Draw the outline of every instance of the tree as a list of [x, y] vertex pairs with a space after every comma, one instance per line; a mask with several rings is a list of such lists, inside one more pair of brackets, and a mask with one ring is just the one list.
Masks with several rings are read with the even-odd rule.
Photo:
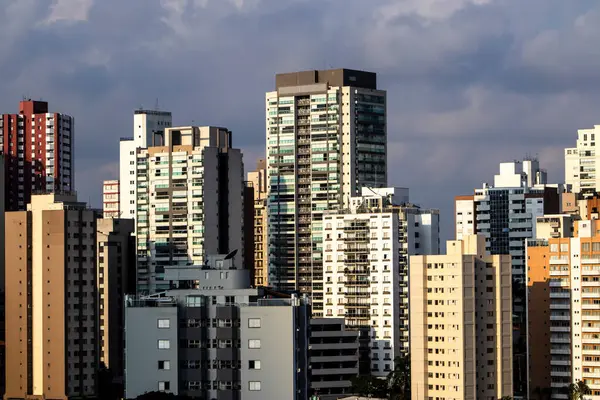
[[376, 397], [383, 398], [387, 397], [388, 392], [387, 381], [383, 379], [370, 375], [362, 375], [351, 379], [352, 387], [352, 391], [356, 394], [360, 396], [367, 397]]
[[578, 381], [577, 383], [573, 383], [569, 385], [566, 389], [566, 393], [569, 400], [581, 400], [583, 396], [591, 393], [591, 391], [587, 385], [587, 384], [582, 381]]
[[411, 382], [410, 373], [410, 356], [407, 355], [403, 357], [396, 357], [394, 361], [394, 370], [389, 373], [387, 377], [388, 399], [395, 400], [411, 400], [410, 386]]

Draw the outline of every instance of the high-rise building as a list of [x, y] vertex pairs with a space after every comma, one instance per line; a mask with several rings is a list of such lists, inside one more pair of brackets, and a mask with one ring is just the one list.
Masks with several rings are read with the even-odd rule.
[[559, 214], [561, 206], [561, 195], [564, 191], [562, 185], [547, 185], [546, 172], [540, 169], [538, 160], [527, 159], [523, 161], [500, 163], [500, 173], [494, 176], [494, 186], [484, 183], [482, 189], [475, 189], [473, 196], [460, 196], [456, 198], [456, 238], [460, 240], [470, 234], [482, 234], [486, 239], [486, 250], [491, 254], [510, 254], [512, 261], [512, 277], [515, 282], [513, 289], [513, 309], [515, 317], [514, 352], [515, 394], [522, 395], [526, 388], [525, 305], [525, 257], [526, 239], [536, 237], [536, 218], [545, 214]]
[[494, 400], [513, 395], [511, 272], [510, 255], [486, 255], [485, 237], [478, 235], [472, 235], [456, 241], [447, 241], [447, 255], [411, 256], [409, 281], [410, 289], [411, 395], [415, 398], [421, 399], [436, 398], [473, 400], [478, 399]]
[[4, 182], [5, 178], [4, 173], [4, 156], [0, 153], [0, 396], [4, 395], [5, 385], [4, 383], [5, 379], [5, 211]]
[[582, 220], [575, 222], [575, 231], [571, 237], [553, 237], [543, 240], [529, 240], [527, 249], [528, 267], [528, 325], [529, 391], [530, 395], [551, 390], [552, 398], [567, 399], [565, 389], [573, 382], [584, 381], [591, 390], [590, 396], [584, 398], [598, 398], [600, 394], [600, 274], [600, 225], [598, 220]]
[[72, 195], [49, 194], [33, 196], [27, 210], [11, 212], [6, 214], [6, 273], [6, 302], [12, 306], [6, 309], [6, 399], [29, 399], [33, 398], [64, 399], [93, 397], [97, 394], [98, 384], [96, 379], [99, 363], [96, 275], [96, 211], [88, 209]]
[[[268, 298], [263, 288], [250, 288], [249, 269], [234, 269], [231, 256], [211, 255], [204, 267], [184, 270], [177, 267], [167, 268], [166, 273], [180, 288], [149, 296], [127, 299], [125, 326], [126, 342], [126, 398], [134, 398], [146, 392], [157, 390], [201, 398], [238, 399], [294, 399], [303, 400], [308, 398], [309, 382], [308, 354], [310, 306], [307, 298]], [[182, 289], [188, 279], [201, 281], [201, 285], [194, 289]]]
[[578, 137], [575, 148], [565, 148], [565, 183], [572, 186], [572, 192], [587, 196], [596, 193], [600, 187], [600, 174], [598, 170], [600, 159], [600, 153], [596, 149], [596, 135], [600, 135], [600, 125], [596, 125], [591, 129], [584, 129], [578, 130]]
[[245, 191], [243, 159], [240, 150], [231, 148], [231, 132], [222, 127], [191, 127], [166, 128], [161, 145], [138, 150], [136, 159], [137, 205], [136, 215], [137, 247], [137, 287], [139, 293], [152, 293], [169, 289], [171, 285], [164, 277], [164, 267], [173, 265], [186, 266], [203, 265], [207, 254], [222, 254], [237, 250], [238, 254], [233, 263], [234, 268], [241, 268], [244, 264], [244, 238], [248, 237], [244, 224], [244, 197]]
[[124, 346], [124, 333], [123, 329], [125, 294], [134, 294], [136, 290], [135, 267], [135, 240], [132, 236], [135, 222], [131, 219], [107, 218], [97, 220], [96, 238], [97, 248], [97, 280], [99, 311], [99, 323], [100, 363], [111, 370], [115, 378], [122, 379], [124, 371], [123, 358]]
[[120, 210], [119, 197], [120, 193], [119, 182], [118, 180], [107, 180], [103, 182], [103, 218], [120, 218]]
[[18, 114], [0, 114], [0, 153], [4, 154], [5, 200], [5, 207], [7, 211], [25, 210], [31, 199], [31, 194], [39, 192], [69, 192], [74, 190], [74, 159], [73, 155], [74, 129], [74, 119], [68, 115], [57, 113], [49, 113], [48, 102], [25, 100], [20, 102]]
[[268, 209], [269, 285], [285, 290], [296, 290], [312, 296], [314, 316], [322, 316], [323, 310], [323, 234], [322, 217], [325, 210], [341, 209], [351, 196], [359, 195], [362, 187], [385, 187], [387, 183], [386, 160], [387, 156], [386, 103], [386, 91], [378, 90], [375, 73], [343, 69], [310, 71], [281, 74], [276, 75], [276, 90], [266, 94], [266, 114]]
[[137, 206], [136, 160], [137, 149], [144, 149], [154, 144], [156, 138], [164, 135], [164, 130], [172, 125], [172, 116], [170, 112], [162, 111], [136, 110], [134, 113], [133, 137], [121, 138], [120, 143], [120, 190], [119, 209], [121, 218], [135, 218]]
[[324, 236], [324, 317], [343, 317], [348, 328], [360, 331], [363, 342], [363, 372], [384, 377], [393, 369], [395, 357], [408, 355], [409, 349], [409, 281], [409, 256], [419, 254], [439, 254], [439, 210], [427, 210], [408, 203], [408, 189], [394, 188], [373, 189], [363, 188], [361, 196], [351, 197], [349, 210], [326, 213], [323, 218]]
[[247, 177], [248, 181], [252, 183], [254, 194], [254, 268], [253, 278], [255, 286], [268, 286], [268, 255], [267, 232], [267, 214], [266, 210], [267, 192], [266, 159], [258, 159], [255, 171], [248, 172]]

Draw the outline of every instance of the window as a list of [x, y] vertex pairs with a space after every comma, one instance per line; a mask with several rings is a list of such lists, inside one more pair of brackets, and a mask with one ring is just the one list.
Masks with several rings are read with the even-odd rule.
[[158, 390], [161, 391], [166, 391], [170, 390], [170, 382], [168, 381], [159, 381], [158, 384]]
[[249, 381], [249, 390], [252, 391], [260, 391], [261, 389], [261, 382], [259, 381]]
[[260, 328], [261, 326], [261, 319], [259, 318], [249, 318], [248, 321], [248, 327], [251, 328]]
[[261, 341], [258, 339], [250, 339], [248, 342], [248, 348], [251, 349], [260, 349], [261, 347]]
[[258, 370], [262, 369], [261, 368], [261, 364], [260, 360], [250, 360], [249, 363], [249, 369]]
[[158, 348], [161, 349], [170, 349], [170, 340], [160, 339], [162, 340], [158, 340]]
[[158, 328], [161, 329], [166, 329], [170, 328], [170, 320], [168, 319], [158, 319]]
[[164, 361], [158, 361], [158, 369], [161, 370], [170, 370], [170, 361], [166, 360]]

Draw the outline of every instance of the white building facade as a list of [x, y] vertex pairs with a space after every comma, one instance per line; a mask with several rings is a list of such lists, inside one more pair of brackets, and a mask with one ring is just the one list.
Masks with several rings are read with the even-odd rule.
[[137, 197], [136, 204], [138, 293], [152, 293], [169, 289], [169, 282], [164, 280], [164, 268], [168, 266], [194, 266], [203, 265], [207, 254], [219, 254], [239, 250], [234, 262], [234, 268], [242, 268], [244, 256], [244, 215], [243, 211], [244, 173], [241, 150], [230, 148], [231, 132], [223, 128], [211, 127], [179, 127], [165, 129], [164, 146], [156, 146], [138, 150], [136, 165]]
[[584, 129], [578, 130], [578, 137], [576, 147], [565, 149], [565, 183], [572, 185], [572, 189], [574, 193], [581, 193], [585, 195], [594, 194], [600, 187], [600, 174], [596, 173], [600, 165], [600, 154], [596, 149], [596, 137], [600, 138], [600, 125], [596, 125], [591, 129]]
[[172, 123], [172, 116], [170, 112], [160, 111], [136, 110], [134, 113], [134, 122], [133, 137], [120, 139], [120, 170], [119, 175], [120, 187], [120, 199], [119, 208], [122, 218], [134, 218], [136, 213], [136, 203], [137, 199], [136, 192], [137, 188], [136, 179], [136, 155], [137, 149], [143, 149], [151, 146], [154, 142], [155, 136], [162, 134], [166, 128], [171, 127]]
[[408, 200], [408, 190], [388, 188], [377, 190], [363, 189], [363, 196], [351, 198], [350, 211], [326, 214], [323, 218], [324, 234], [324, 316], [331, 318], [345, 318], [347, 328], [363, 331], [370, 339], [370, 369], [375, 376], [386, 376], [394, 367], [394, 357], [409, 354], [409, 319], [408, 315], [409, 299], [408, 283], [409, 255], [426, 254], [439, 254], [439, 212], [435, 210], [425, 210], [397, 199]]

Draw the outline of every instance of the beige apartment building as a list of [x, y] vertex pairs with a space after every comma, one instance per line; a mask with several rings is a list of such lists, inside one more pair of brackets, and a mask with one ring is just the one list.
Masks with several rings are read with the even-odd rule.
[[65, 399], [91, 397], [97, 395], [97, 383], [95, 377], [99, 366], [96, 277], [96, 251], [95, 230], [96, 212], [86, 208], [85, 204], [77, 202], [76, 196], [50, 194], [33, 196], [27, 210], [6, 213], [6, 302], [12, 306], [6, 309], [6, 399]]
[[447, 242], [447, 255], [412, 256], [410, 262], [410, 294], [411, 390], [414, 399], [456, 400], [496, 400], [504, 396], [513, 396], [512, 324], [511, 273], [511, 257], [507, 255], [486, 255], [484, 237], [480, 235], [469, 235], [460, 240]]
[[267, 195], [267, 185], [266, 162], [264, 158], [257, 161], [256, 171], [248, 172], [247, 179], [252, 184], [254, 195], [254, 265], [253, 280], [255, 286], [268, 286], [268, 272], [267, 217], [266, 207]]

